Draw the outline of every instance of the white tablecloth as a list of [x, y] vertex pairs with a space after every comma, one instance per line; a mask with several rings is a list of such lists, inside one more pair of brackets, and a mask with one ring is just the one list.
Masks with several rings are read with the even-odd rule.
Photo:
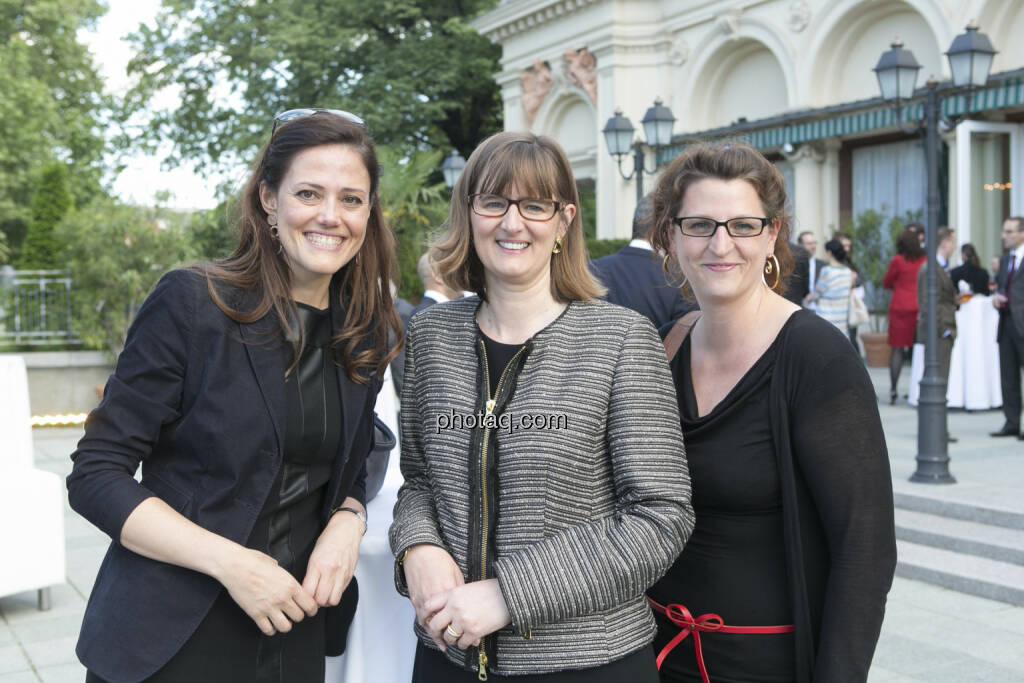
[[[398, 594], [394, 586], [394, 560], [390, 550], [387, 535], [392, 519], [392, 512], [402, 480], [399, 468], [399, 447], [392, 451], [382, 489], [368, 505], [368, 528], [362, 542], [355, 575], [359, 586], [359, 603], [349, 634], [345, 655], [327, 659], [325, 682], [334, 683], [403, 683], [411, 679], [416, 640], [412, 627], [416, 615], [410, 602]], [[390, 380], [386, 382], [375, 407], [379, 416], [397, 433], [394, 393]]]
[[[1002, 406], [998, 347], [996, 340], [998, 314], [989, 297], [976, 295], [962, 305], [957, 312], [957, 336], [953, 345], [947, 391], [947, 407], [971, 410], [988, 410]], [[910, 387], [908, 400], [911, 405], [917, 405], [920, 391], [919, 385], [924, 369], [924, 344], [916, 344], [913, 350]]]

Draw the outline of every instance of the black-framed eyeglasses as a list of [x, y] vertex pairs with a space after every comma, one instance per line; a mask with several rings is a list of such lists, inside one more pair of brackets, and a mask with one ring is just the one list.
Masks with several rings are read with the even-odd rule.
[[318, 113], [325, 113], [336, 116], [356, 124], [364, 128], [366, 127], [365, 121], [361, 117], [346, 111], [338, 109], [312, 108], [297, 108], [278, 113], [274, 116], [271, 136], [275, 132], [278, 125], [300, 118], [312, 116]]
[[731, 237], [737, 238], [754, 237], [761, 234], [770, 219], [766, 217], [738, 217], [722, 221], [706, 217], [698, 217], [678, 216], [671, 219], [674, 224], [679, 227], [683, 235], [695, 237], [712, 237], [719, 226], [723, 226]]
[[522, 217], [529, 220], [546, 221], [551, 219], [565, 203], [552, 200], [531, 198], [510, 199], [499, 195], [489, 194], [474, 194], [469, 196], [469, 203], [474, 212], [481, 216], [493, 218], [504, 216], [508, 212], [510, 206], [514, 204]]

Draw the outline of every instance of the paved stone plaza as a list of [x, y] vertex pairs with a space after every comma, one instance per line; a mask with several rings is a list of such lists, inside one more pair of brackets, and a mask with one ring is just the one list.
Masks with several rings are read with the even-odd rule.
[[[968, 595], [909, 579], [897, 578], [889, 598], [889, 605], [870, 678], [871, 683], [1024, 682], [1024, 608]], [[86, 599], [109, 540], [68, 508], [66, 514], [67, 584], [53, 588], [52, 610], [37, 612], [35, 592], [0, 598], [0, 683], [79, 683], [84, 680], [84, 669], [75, 658], [74, 647]], [[895, 406], [881, 405], [897, 491], [928, 493], [962, 503], [975, 503], [1024, 512], [1024, 444], [1014, 439], [992, 439], [986, 434], [1002, 425], [1001, 412], [950, 413], [950, 432], [960, 438], [951, 448], [952, 470], [959, 482], [955, 486], [939, 487], [909, 484], [906, 479], [913, 470], [916, 438], [916, 412], [902, 402]], [[78, 429], [35, 430], [36, 466], [64, 475], [70, 471], [69, 455], [82, 431]], [[879, 396], [887, 396], [886, 369], [871, 369]], [[904, 391], [909, 373], [904, 371]], [[7, 525], [18, 520], [2, 520]]]

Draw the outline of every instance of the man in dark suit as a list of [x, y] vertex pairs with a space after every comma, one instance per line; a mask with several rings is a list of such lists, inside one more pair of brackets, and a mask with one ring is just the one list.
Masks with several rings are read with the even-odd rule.
[[439, 276], [428, 253], [422, 255], [418, 263], [417, 272], [424, 289], [424, 293], [420, 301], [412, 311], [413, 315], [433, 305], [458, 298], [458, 293], [447, 286]]
[[1021, 268], [1024, 257], [1024, 217], [1010, 217], [1002, 225], [1003, 244], [1007, 251], [1000, 260], [996, 293], [992, 296], [993, 303], [999, 311], [997, 339], [999, 349], [1002, 398], [1005, 423], [999, 431], [991, 433], [992, 436], [1015, 436], [1024, 441], [1024, 435], [1021, 431], [1021, 372], [1024, 367], [1024, 273]]
[[[949, 261], [955, 249], [954, 231], [947, 226], [937, 228], [938, 242], [936, 248], [937, 278], [936, 314], [938, 334], [937, 352], [940, 376], [948, 382], [952, 349], [957, 330], [956, 313], [958, 306], [958, 293], [947, 271]], [[926, 271], [932, 264], [925, 262], [917, 272], [917, 298], [919, 314], [915, 338], [921, 343], [926, 337], [926, 324], [925, 315], [927, 294], [926, 281]], [[947, 439], [952, 443], [958, 440], [947, 435]]]
[[784, 298], [801, 307], [809, 292], [808, 283], [808, 264], [810, 256], [806, 250], [797, 243], [790, 243], [789, 245], [794, 261], [794, 266], [784, 293]]
[[813, 308], [811, 299], [811, 295], [814, 291], [815, 285], [822, 269], [825, 264], [823, 261], [816, 258], [817, 240], [816, 235], [810, 231], [802, 231], [798, 237], [798, 244], [808, 253], [807, 270], [807, 292], [802, 303], [806, 307]]
[[617, 252], [591, 262], [591, 268], [595, 275], [608, 289], [606, 300], [638, 312], [647, 317], [657, 329], [674, 321], [686, 313], [697, 308], [696, 303], [690, 303], [683, 299], [678, 289], [666, 282], [659, 258], [646, 238], [651, 219], [652, 207], [650, 196], [645, 196], [637, 206], [633, 219], [632, 240], [628, 245]]

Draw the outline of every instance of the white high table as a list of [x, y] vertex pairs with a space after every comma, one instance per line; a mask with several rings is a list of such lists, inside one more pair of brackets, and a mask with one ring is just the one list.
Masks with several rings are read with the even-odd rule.
[[[947, 391], [947, 407], [971, 410], [988, 410], [998, 408], [1002, 406], [999, 364], [999, 353], [996, 338], [998, 323], [998, 311], [993, 307], [990, 297], [976, 295], [960, 306], [956, 314], [957, 334], [953, 345]], [[914, 344], [908, 402], [912, 405], [917, 406], [920, 391], [919, 384], [924, 372], [924, 344]]]
[[[413, 631], [415, 613], [408, 599], [399, 595], [394, 586], [394, 559], [387, 539], [398, 489], [403, 481], [399, 467], [399, 449], [397, 445], [391, 454], [383, 486], [367, 507], [368, 527], [362, 542], [355, 574], [359, 589], [359, 602], [349, 633], [345, 655], [327, 658], [325, 681], [329, 683], [404, 683], [411, 680], [416, 641]], [[396, 414], [397, 404], [391, 382], [386, 381], [375, 407], [378, 414], [397, 435]]]

